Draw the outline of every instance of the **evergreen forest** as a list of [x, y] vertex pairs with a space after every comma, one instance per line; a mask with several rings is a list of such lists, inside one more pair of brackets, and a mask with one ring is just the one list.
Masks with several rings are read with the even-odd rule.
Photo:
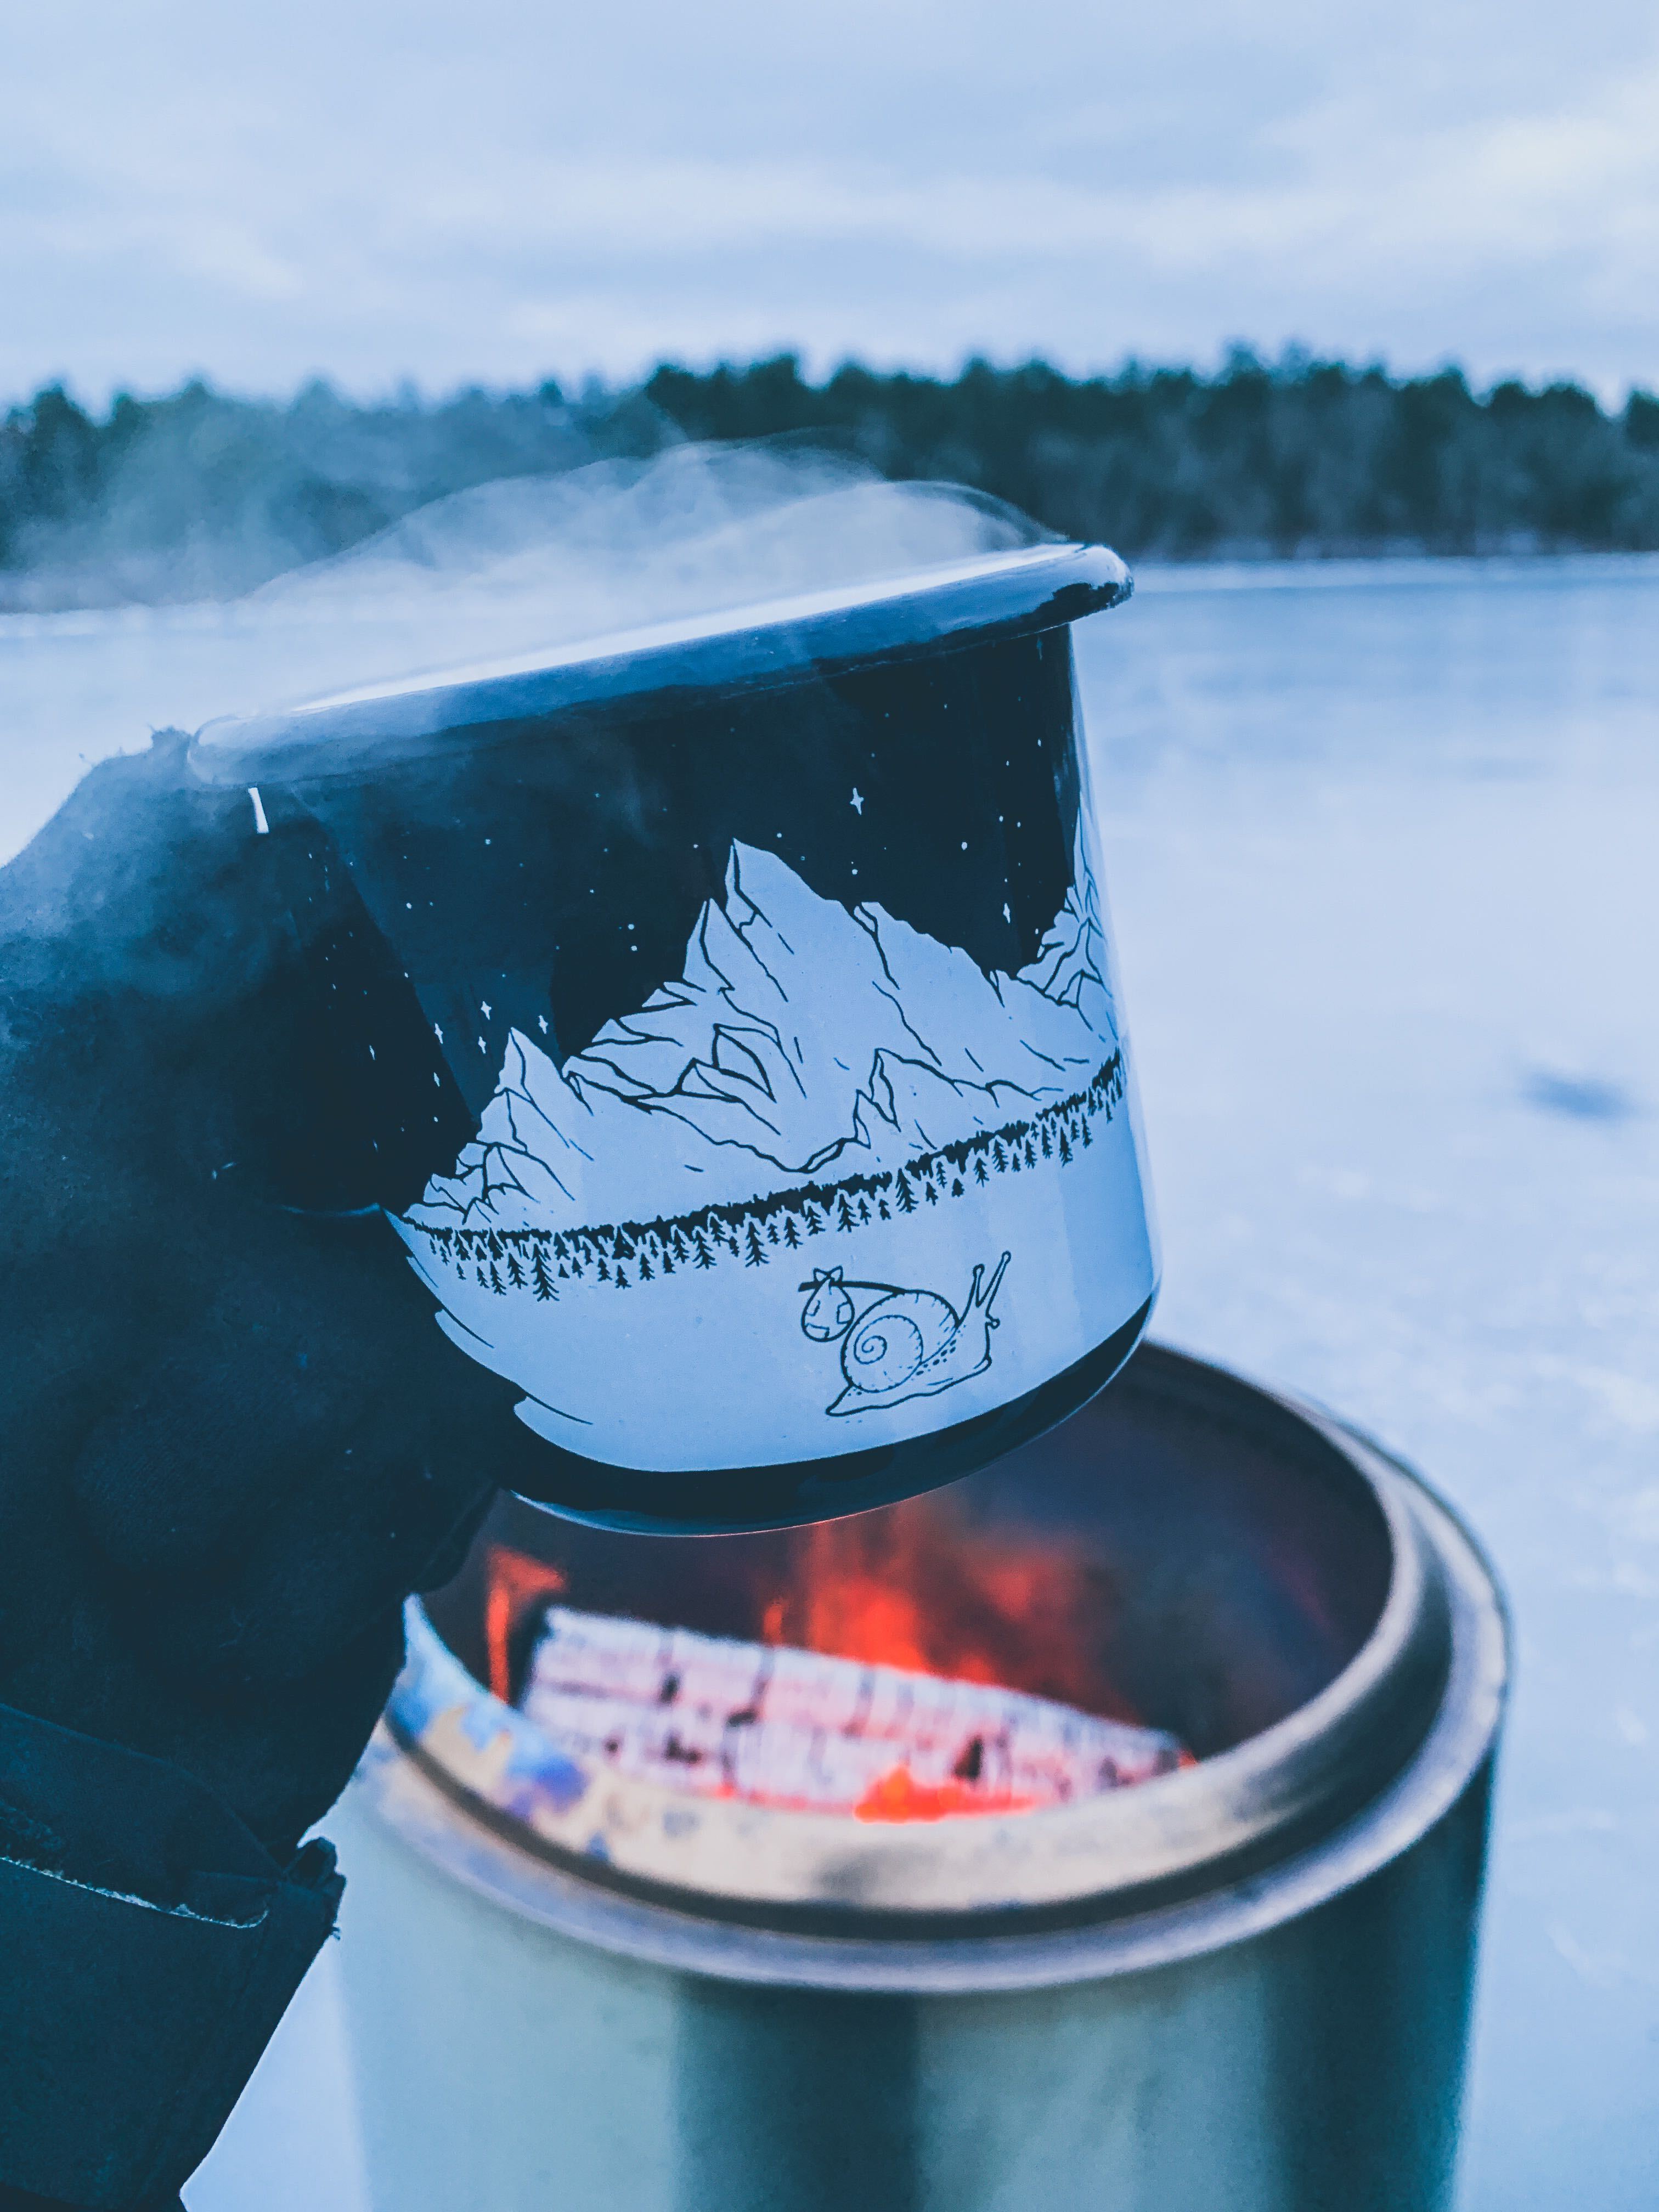
[[385, 403], [356, 404], [319, 381], [285, 403], [234, 397], [196, 381], [161, 399], [120, 395], [100, 413], [54, 385], [11, 409], [0, 423], [0, 608], [224, 595], [349, 545], [433, 498], [495, 478], [570, 468], [599, 457], [649, 454], [672, 441], [787, 437], [848, 453], [894, 479], [947, 478], [1008, 500], [1058, 532], [1107, 540], [1140, 560], [1659, 550], [1659, 398], [1638, 389], [1614, 410], [1572, 382], [1475, 389], [1456, 368], [1408, 378], [1290, 351], [1273, 362], [1239, 349], [1214, 373], [1130, 364], [1110, 374], [1073, 380], [1038, 361], [1003, 369], [976, 360], [950, 379], [846, 364], [815, 382], [793, 356], [703, 371], [664, 364], [636, 388], [462, 392], [433, 403], [410, 391]]

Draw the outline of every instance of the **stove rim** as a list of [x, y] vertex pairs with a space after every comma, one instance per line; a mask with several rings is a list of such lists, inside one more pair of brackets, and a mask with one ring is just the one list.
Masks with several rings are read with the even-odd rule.
[[[1192, 1768], [1073, 1804], [936, 1822], [849, 1824], [845, 1816], [749, 1803], [689, 1800], [653, 1781], [599, 1776], [631, 1845], [626, 1862], [558, 1842], [477, 1790], [410, 1725], [396, 1693], [387, 1709], [387, 1731], [408, 1757], [479, 1821], [519, 1849], [590, 1884], [676, 1910], [692, 1899], [698, 1916], [740, 1926], [842, 1936], [878, 1929], [907, 1935], [939, 1933], [970, 1917], [979, 1933], [1129, 1916], [1229, 1877], [1241, 1878], [1338, 1823], [1406, 1764], [1431, 1724], [1450, 1665], [1450, 1637], [1444, 1580], [1390, 1471], [1360, 1469], [1387, 1530], [1392, 1565], [1384, 1605], [1361, 1649], [1322, 1690], [1277, 1722]], [[743, 1879], [695, 1881], [678, 1859], [678, 1820], [658, 1851], [650, 1818], [690, 1811], [703, 1828], [728, 1832], [729, 1862]], [[411, 1608], [410, 1647], [418, 1669], [460, 1675], [473, 1711], [508, 1712], [465, 1669], [416, 1606]], [[769, 1839], [784, 1859], [817, 1845], [811, 1887], [786, 1886], [761, 1857]], [[1078, 1878], [1073, 1869], [1106, 1863], [1115, 1869], [1111, 1881]], [[1351, 1439], [1338, 1443], [1345, 1464], [1356, 1467]]]
[[1491, 1769], [1507, 1703], [1513, 1649], [1509, 1610], [1489, 1560], [1455, 1510], [1418, 1475], [1372, 1442], [1345, 1429], [1347, 1443], [1409, 1488], [1410, 1510], [1443, 1566], [1450, 1604], [1451, 1661], [1439, 1709], [1412, 1758], [1372, 1799], [1330, 1831], [1256, 1872], [1224, 1878], [1208, 1890], [1129, 1915], [1019, 1933], [963, 1927], [957, 1936], [792, 1932], [702, 1915], [689, 1895], [671, 1905], [611, 1890], [484, 1826], [468, 1807], [379, 1727], [353, 1788], [408, 1850], [501, 1910], [550, 1934], [657, 1969], [747, 1984], [937, 1996], [1034, 1990], [1146, 1972], [1249, 1942], [1320, 1907], [1382, 1871], [1437, 1827]]
[[[1161, 1927], [1222, 1897], [1280, 1887], [1291, 1863], [1322, 1863], [1338, 1838], [1367, 1825], [1409, 1776], [1443, 1763], [1449, 1711], [1455, 1718], [1474, 1650], [1488, 1717], [1474, 1732], [1484, 1751], [1496, 1734], [1508, 1669], [1508, 1620], [1492, 1571], [1466, 1528], [1409, 1468], [1319, 1408], [1261, 1389], [1224, 1370], [1163, 1348], [1158, 1365], [1288, 1412], [1335, 1448], [1374, 1495], [1389, 1529], [1394, 1563], [1382, 1613], [1355, 1657], [1324, 1689], [1284, 1719], [1194, 1769], [1078, 1806], [952, 1822], [861, 1827], [856, 1853], [866, 1873], [885, 1871], [889, 1885], [874, 1903], [817, 1893], [772, 1895], [620, 1872], [544, 1840], [468, 1789], [396, 1726], [395, 1701], [366, 1767], [371, 1796], [416, 1847], [520, 1913], [616, 1949], [745, 1978], [821, 1979], [832, 1956], [836, 1982], [860, 1954], [949, 1956], [965, 1944], [984, 1967], [1007, 1949]], [[1049, 1863], [1048, 1880], [974, 1892], [974, 1861], [994, 1860], [1000, 1839], [1030, 1866]], [[1118, 1869], [1106, 1885], [1052, 1878], [1080, 1858]], [[736, 1970], [709, 1965], [701, 1954], [750, 1953], [770, 1944], [786, 1950]], [[822, 1820], [846, 1852], [845, 1821], [748, 1807], [777, 1822]], [[959, 1863], [939, 1905], [941, 1847]], [[805, 1945], [794, 1970], [786, 1964], [789, 1944]]]

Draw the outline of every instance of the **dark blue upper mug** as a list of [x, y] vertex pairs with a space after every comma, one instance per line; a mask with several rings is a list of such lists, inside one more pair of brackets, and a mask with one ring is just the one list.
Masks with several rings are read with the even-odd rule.
[[1158, 1281], [1138, 1116], [1102, 896], [1098, 839], [1074, 685], [1069, 623], [1128, 595], [1127, 570], [1104, 549], [1051, 544], [978, 557], [895, 582], [331, 699], [281, 715], [209, 726], [191, 751], [198, 774], [250, 787], [249, 836], [280, 826], [292, 846], [289, 905], [346, 1085], [337, 1131], [310, 1132], [289, 1164], [294, 1202], [325, 1207], [352, 1192], [346, 1153], [374, 1159], [376, 1193], [456, 1345], [522, 1389], [521, 1418], [549, 1443], [544, 1502], [611, 1525], [702, 1529], [817, 1519], [914, 1493], [996, 1457], [1068, 1413], [1111, 1377], [1145, 1328]]

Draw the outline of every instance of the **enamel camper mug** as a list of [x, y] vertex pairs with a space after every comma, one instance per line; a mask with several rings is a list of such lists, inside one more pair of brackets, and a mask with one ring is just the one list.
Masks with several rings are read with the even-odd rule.
[[[387, 1227], [434, 1297], [436, 1328], [522, 1392], [518, 1414], [548, 1445], [541, 1503], [613, 1527], [706, 1530], [814, 1521], [921, 1492], [1000, 1456], [1067, 1414], [1111, 1379], [1146, 1328], [1158, 1278], [1134, 1085], [1105, 906], [1097, 823], [1074, 679], [1070, 623], [1127, 597], [1128, 572], [1105, 548], [1048, 543], [846, 590], [344, 694], [276, 715], [208, 725], [191, 748], [198, 775], [248, 787], [252, 822], [305, 825], [292, 921], [362, 1074], [352, 1141], [372, 1146]], [[326, 1161], [296, 1202], [327, 1206]]]

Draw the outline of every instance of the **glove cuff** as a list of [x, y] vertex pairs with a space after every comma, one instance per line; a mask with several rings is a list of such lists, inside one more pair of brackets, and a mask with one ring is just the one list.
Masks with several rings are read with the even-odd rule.
[[327, 1843], [313, 1841], [283, 1869], [216, 1794], [183, 1769], [0, 1707], [0, 2186], [108, 2212], [171, 2197], [211, 2147], [275, 2027], [334, 1922], [343, 1886]]

